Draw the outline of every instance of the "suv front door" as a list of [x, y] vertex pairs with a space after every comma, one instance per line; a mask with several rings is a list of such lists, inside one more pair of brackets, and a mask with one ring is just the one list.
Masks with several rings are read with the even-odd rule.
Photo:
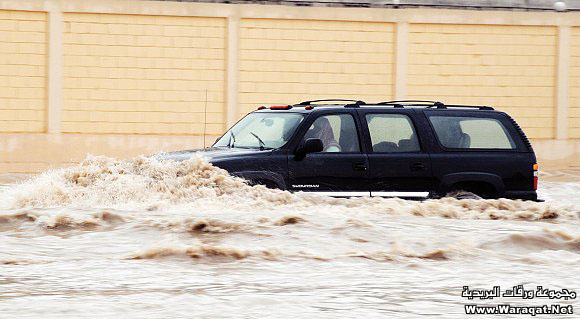
[[296, 159], [294, 154], [289, 154], [288, 161], [289, 174], [288, 189], [294, 191], [309, 191], [331, 196], [343, 197], [360, 196], [369, 196], [367, 182], [369, 162], [366, 155], [362, 150], [362, 145], [359, 131], [360, 123], [354, 110], [347, 109], [343, 111], [331, 113], [325, 112], [314, 118], [310, 118], [307, 124], [308, 130], [304, 133], [299, 145], [309, 138], [320, 138], [323, 143], [323, 152], [307, 154], [304, 159]]
[[424, 198], [428, 197], [434, 186], [431, 165], [430, 156], [421, 145], [421, 137], [413, 120], [414, 111], [411, 109], [377, 110], [361, 108], [359, 112], [366, 137], [365, 141], [367, 144], [369, 164], [369, 181], [371, 196]]

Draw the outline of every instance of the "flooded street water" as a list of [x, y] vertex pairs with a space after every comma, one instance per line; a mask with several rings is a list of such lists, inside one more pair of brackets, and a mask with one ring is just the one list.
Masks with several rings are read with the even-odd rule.
[[[501, 286], [502, 291], [518, 284], [532, 290], [539, 286], [580, 291], [580, 181], [574, 173], [545, 173], [539, 196], [548, 200], [544, 203], [503, 200], [458, 200], [450, 198], [420, 202], [378, 198], [339, 199], [251, 187], [199, 159], [178, 163], [142, 158], [125, 161], [96, 157], [68, 169], [52, 171], [22, 182], [7, 177], [0, 191], [0, 318], [362, 318], [465, 317], [464, 304], [489, 305], [503, 303], [528, 306], [549, 304], [572, 305], [576, 314], [580, 309], [580, 299], [516, 299], [472, 300], [462, 297], [462, 286], [485, 289]], [[502, 318], [521, 318], [526, 316], [505, 314]]]

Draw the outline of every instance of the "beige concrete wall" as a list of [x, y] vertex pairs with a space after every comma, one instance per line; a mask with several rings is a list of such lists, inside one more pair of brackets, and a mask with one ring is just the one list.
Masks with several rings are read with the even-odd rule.
[[570, 98], [569, 107], [569, 131], [570, 129], [569, 137], [571, 138], [580, 139], [580, 26], [572, 28], [571, 54], [572, 56], [570, 70], [570, 85], [569, 94]]
[[512, 115], [524, 129], [530, 138], [554, 138], [556, 42], [557, 27], [537, 26], [475, 25], [453, 24], [410, 24], [409, 45], [408, 93], [410, 98], [428, 100], [434, 99], [457, 104], [491, 105]]
[[[0, 164], [0, 173], [21, 173], [40, 172], [48, 169], [61, 167], [74, 164], [85, 158], [88, 154], [113, 156], [120, 158], [128, 158], [141, 155], [150, 155], [165, 151], [172, 151], [203, 148], [203, 137], [197, 136], [164, 135], [112, 134], [76, 134], [6, 133], [1, 135], [0, 144], [0, 153], [2, 157]], [[216, 136], [207, 136], [207, 142], [216, 140]]]
[[[263, 104], [287, 104], [316, 98], [354, 98], [374, 102], [391, 99], [419, 98], [446, 102], [492, 105], [513, 115], [532, 139], [541, 165], [580, 165], [580, 13], [439, 10], [429, 9], [377, 9], [214, 4], [160, 1], [0, 0], [0, 172], [29, 172], [78, 161], [88, 153], [122, 157], [203, 146], [204, 121], [209, 135], [205, 144], [211, 144], [230, 122]], [[204, 115], [207, 89], [207, 120]]]
[[539, 139], [535, 140], [532, 140], [533, 147], [540, 165], [541, 169], [558, 169], [568, 167], [580, 167], [580, 140], [578, 139], [559, 140], [547, 139]]
[[241, 20], [240, 46], [240, 116], [252, 111], [262, 104], [281, 105], [308, 100], [328, 98], [357, 99], [375, 101], [393, 99], [394, 49], [394, 23], [304, 20], [245, 19]]
[[32, 12], [8, 10], [0, 10], [0, 132], [41, 132], [45, 130], [46, 100], [47, 14], [43, 12]]
[[[223, 131], [225, 55], [225, 19], [219, 18], [67, 13], [64, 17], [64, 97], [62, 119], [62, 132], [67, 133], [178, 134], [202, 134], [205, 116], [207, 116], [207, 131], [214, 134]], [[206, 89], [207, 93], [207, 115], [203, 115], [206, 104]]]

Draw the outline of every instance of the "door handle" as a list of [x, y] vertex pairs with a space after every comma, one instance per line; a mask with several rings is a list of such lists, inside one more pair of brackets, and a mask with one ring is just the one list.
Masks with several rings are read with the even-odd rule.
[[413, 163], [410, 165], [411, 171], [416, 171], [423, 170], [425, 169], [425, 165], [422, 163]]
[[366, 171], [367, 169], [367, 167], [365, 163], [354, 163], [353, 166], [353, 170], [356, 171]]

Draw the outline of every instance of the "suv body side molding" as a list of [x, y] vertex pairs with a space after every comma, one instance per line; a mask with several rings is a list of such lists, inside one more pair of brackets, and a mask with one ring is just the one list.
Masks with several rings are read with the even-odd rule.
[[429, 192], [425, 191], [426, 192], [416, 191], [384, 191], [372, 191], [371, 193], [371, 197], [397, 197], [418, 198], [425, 198], [429, 196]]
[[370, 192], [368, 191], [300, 191], [301, 193], [308, 194], [314, 194], [333, 197], [370, 197]]
[[314, 194], [333, 197], [389, 197], [412, 198], [426, 198], [429, 196], [429, 192], [411, 191], [408, 192], [404, 191], [307, 191], [302, 193]]

